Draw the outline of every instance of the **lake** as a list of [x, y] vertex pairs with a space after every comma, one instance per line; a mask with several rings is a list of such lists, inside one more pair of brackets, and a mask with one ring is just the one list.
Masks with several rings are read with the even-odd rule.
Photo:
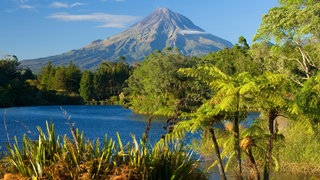
[[[25, 133], [31, 138], [37, 139], [37, 131], [36, 127], [39, 126], [45, 131], [45, 127], [46, 121], [54, 123], [56, 131], [56, 134], [62, 135], [66, 134], [71, 135], [67, 118], [70, 117], [70, 122], [75, 123], [75, 127], [85, 132], [85, 137], [92, 140], [98, 138], [103, 139], [106, 133], [109, 137], [116, 138], [116, 131], [120, 134], [123, 142], [127, 142], [131, 140], [131, 134], [136, 134], [137, 139], [141, 138], [147, 124], [148, 116], [144, 115], [134, 114], [131, 110], [123, 108], [120, 106], [87, 106], [45, 106], [23, 107], [4, 108], [0, 109], [1, 120], [0, 131], [0, 142], [7, 142], [7, 133], [12, 140], [15, 135], [20, 139]], [[161, 127], [166, 124], [165, 118], [161, 117], [155, 117], [152, 122], [149, 135], [151, 142], [158, 140], [166, 131]], [[8, 133], [5, 131], [4, 118], [5, 118]], [[63, 111], [67, 112], [66, 116]]]

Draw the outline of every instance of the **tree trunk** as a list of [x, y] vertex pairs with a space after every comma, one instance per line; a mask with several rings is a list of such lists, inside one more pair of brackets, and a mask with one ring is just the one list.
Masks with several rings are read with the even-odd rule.
[[251, 146], [248, 150], [249, 151], [245, 151], [246, 154], [249, 160], [252, 167], [251, 167], [253, 171], [254, 179], [256, 180], [260, 180], [260, 176], [258, 168], [253, 155], [252, 152]]
[[270, 176], [270, 168], [271, 160], [272, 156], [273, 142], [275, 136], [274, 125], [274, 120], [275, 120], [277, 116], [277, 112], [274, 110], [270, 110], [269, 113], [268, 118], [269, 134], [267, 147], [267, 151], [265, 163], [264, 170], [264, 180], [269, 180]]
[[240, 141], [239, 124], [239, 112], [236, 112], [235, 114], [234, 121], [234, 125], [233, 129], [234, 133], [234, 148], [236, 155], [236, 157], [238, 165], [238, 176], [242, 177], [242, 173], [241, 156]]
[[219, 171], [220, 175], [220, 179], [222, 180], [226, 180], [226, 177], [222, 161], [220, 154], [220, 151], [217, 141], [214, 131], [213, 126], [212, 128], [213, 124], [211, 123], [210, 122], [211, 127], [209, 129], [209, 133], [210, 131], [212, 141], [214, 145], [214, 152], [218, 162], [217, 166], [218, 166]]
[[146, 142], [148, 140], [148, 136], [150, 129], [151, 123], [153, 116], [154, 115], [150, 115], [148, 121], [145, 131], [144, 136]]

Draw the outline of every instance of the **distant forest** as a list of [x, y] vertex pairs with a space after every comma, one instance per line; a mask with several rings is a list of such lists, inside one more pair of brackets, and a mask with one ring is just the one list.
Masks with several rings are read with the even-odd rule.
[[[19, 62], [15, 56], [0, 60], [0, 107], [20, 106], [43, 105], [72, 105], [89, 103], [87, 104], [109, 104], [118, 102], [118, 97], [125, 85], [125, 80], [128, 79], [132, 69], [128, 64], [123, 61], [115, 62], [103, 62], [96, 71], [86, 71], [82, 72], [79, 68], [71, 62], [66, 66], [53, 66], [50, 61], [46, 66], [41, 69], [40, 73], [35, 76], [29, 68], [21, 69], [19, 66]], [[109, 100], [113, 98], [113, 103]]]

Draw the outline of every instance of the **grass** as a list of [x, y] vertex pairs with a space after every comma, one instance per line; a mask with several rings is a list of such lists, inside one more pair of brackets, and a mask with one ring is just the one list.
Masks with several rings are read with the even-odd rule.
[[314, 175], [320, 175], [320, 168], [319, 164], [320, 160], [320, 133], [319, 135], [320, 129], [320, 123], [315, 123], [313, 124], [303, 119], [294, 122], [293, 121], [291, 125], [285, 132], [285, 142], [283, 146], [279, 150], [281, 165], [280, 170], [283, 172], [290, 172], [295, 174]]
[[179, 142], [172, 142], [169, 144], [159, 143], [151, 147], [148, 141], [144, 140], [137, 141], [134, 135], [132, 135], [132, 142], [123, 143], [119, 134], [117, 134], [117, 139], [114, 140], [106, 135], [102, 142], [98, 139], [91, 141], [85, 139], [84, 132], [80, 132], [76, 128], [73, 139], [68, 138], [66, 135], [62, 136], [56, 135], [54, 124], [46, 122], [46, 131], [44, 131], [38, 126], [38, 140], [33, 140], [24, 135], [22, 142], [15, 138], [15, 142], [11, 145], [7, 145], [7, 154], [0, 162], [0, 177], [4, 177], [5, 173], [17, 174], [23, 177], [43, 179], [109, 179], [123, 177], [129, 179], [207, 179], [207, 175], [198, 169], [198, 163], [192, 151], [188, 150]]

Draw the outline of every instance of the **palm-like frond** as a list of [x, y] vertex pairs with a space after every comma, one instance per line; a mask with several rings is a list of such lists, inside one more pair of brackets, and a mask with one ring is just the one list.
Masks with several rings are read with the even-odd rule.
[[239, 94], [242, 95], [244, 95], [250, 93], [259, 93], [260, 91], [260, 89], [256, 83], [257, 82], [251, 81], [248, 82], [241, 86], [240, 91], [239, 89]]

